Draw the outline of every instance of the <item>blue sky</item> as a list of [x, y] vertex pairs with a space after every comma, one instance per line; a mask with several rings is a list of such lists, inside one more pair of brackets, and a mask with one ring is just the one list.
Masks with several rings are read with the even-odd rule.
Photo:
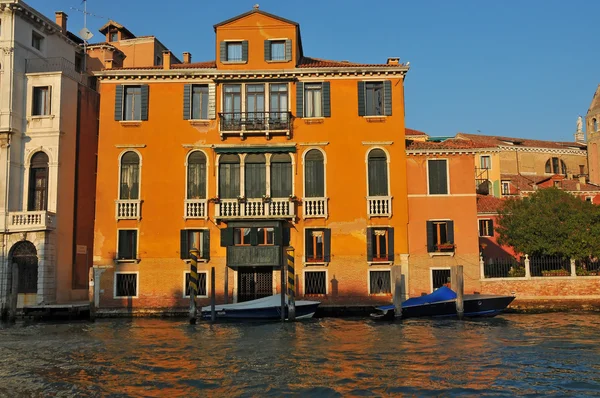
[[[594, 0], [486, 0], [388, 0], [370, 1], [348, 0], [311, 0], [293, 1], [271, 0], [173, 0], [169, 1], [147, 0], [87, 0], [88, 11], [102, 17], [88, 16], [88, 28], [96, 35], [91, 42], [104, 40], [96, 30], [110, 18], [124, 25], [136, 35], [154, 35], [180, 57], [182, 52], [191, 51], [194, 61], [213, 60], [215, 56], [213, 24], [252, 9], [253, 1], [260, 3], [260, 9], [300, 23], [305, 56], [381, 64], [390, 56], [399, 56], [402, 62], [410, 61], [411, 68], [406, 79], [406, 125], [438, 137], [463, 132], [567, 141], [572, 140], [578, 114], [584, 116], [600, 79], [600, 52], [592, 38], [596, 36], [597, 17], [600, 13], [600, 1]], [[69, 30], [77, 33], [83, 26], [83, 15], [72, 8], [83, 8], [82, 0], [25, 0], [29, 4], [53, 19], [54, 11], [61, 10], [69, 13]]]

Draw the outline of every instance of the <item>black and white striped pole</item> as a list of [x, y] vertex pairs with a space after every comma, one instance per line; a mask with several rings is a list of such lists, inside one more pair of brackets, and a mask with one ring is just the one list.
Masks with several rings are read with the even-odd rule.
[[295, 321], [296, 316], [295, 299], [295, 280], [294, 259], [294, 255], [295, 251], [293, 247], [288, 247], [286, 251], [288, 252], [286, 257], [287, 261], [287, 273], [288, 277], [287, 281], [288, 301], [288, 320]]
[[190, 298], [189, 316], [189, 320], [190, 324], [196, 324], [197, 312], [195, 299], [198, 292], [198, 278], [197, 267], [198, 255], [199, 253], [197, 249], [191, 249], [190, 252], [190, 272], [188, 289]]

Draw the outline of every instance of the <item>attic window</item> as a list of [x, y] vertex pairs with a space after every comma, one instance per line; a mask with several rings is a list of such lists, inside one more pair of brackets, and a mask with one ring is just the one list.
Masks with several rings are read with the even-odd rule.
[[111, 31], [109, 35], [109, 42], [114, 42], [119, 41], [118, 38], [118, 31]]

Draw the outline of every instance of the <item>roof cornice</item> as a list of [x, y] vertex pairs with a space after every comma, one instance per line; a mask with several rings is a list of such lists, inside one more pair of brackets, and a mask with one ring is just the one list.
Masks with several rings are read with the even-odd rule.
[[507, 150], [523, 152], [541, 152], [561, 154], [569, 154], [583, 156], [587, 156], [587, 150], [585, 149], [550, 148], [536, 147], [525, 147], [511, 146], [499, 145], [498, 148], [502, 150]]

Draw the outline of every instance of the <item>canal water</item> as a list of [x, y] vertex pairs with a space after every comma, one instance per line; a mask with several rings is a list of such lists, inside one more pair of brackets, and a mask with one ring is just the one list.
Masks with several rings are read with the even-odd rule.
[[0, 396], [183, 396], [389, 396], [398, 395], [421, 396], [509, 396], [520, 395], [585, 396], [600, 395], [600, 313], [570, 314], [508, 314], [492, 319], [473, 321], [441, 320], [410, 320], [394, 323], [377, 323], [361, 318], [342, 319], [326, 318], [294, 323], [208, 324], [188, 325], [186, 320], [138, 319], [98, 320], [94, 323], [37, 323], [19, 322], [14, 325], [0, 325]]

